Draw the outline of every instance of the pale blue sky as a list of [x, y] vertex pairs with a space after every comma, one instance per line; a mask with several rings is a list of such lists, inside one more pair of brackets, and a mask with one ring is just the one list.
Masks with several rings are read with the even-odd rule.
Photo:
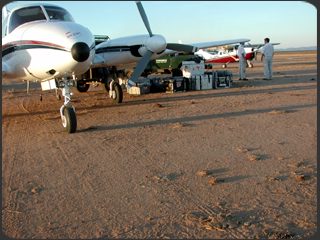
[[[151, 28], [154, 33], [162, 34], [166, 38], [168, 42], [177, 42], [180, 40], [185, 43], [241, 38], [247, 38], [251, 39], [251, 43], [262, 43], [265, 37], [269, 37], [272, 42], [280, 42], [281, 44], [276, 48], [300, 47], [317, 46], [317, 10], [313, 5], [307, 2], [297, 1], [142, 1], [145, 10], [150, 22]], [[140, 16], [134, 1], [49, 1], [68, 10], [73, 16], [75, 21], [89, 28], [95, 34], [104, 34], [114, 38], [138, 34], [143, 34], [147, 33]], [[13, 4], [20, 4], [24, 2], [16, 2]]]

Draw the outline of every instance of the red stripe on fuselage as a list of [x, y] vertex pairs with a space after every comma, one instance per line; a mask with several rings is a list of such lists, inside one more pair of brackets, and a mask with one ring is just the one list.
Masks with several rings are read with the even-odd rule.
[[[238, 56], [236, 55], [232, 55], [228, 56], [212, 59], [206, 61], [206, 63], [229, 63], [238, 62], [239, 60]], [[246, 59], [249, 60], [252, 58], [253, 54], [253, 52], [251, 52], [246, 54]]]
[[2, 50], [6, 50], [4, 49], [15, 46], [28, 45], [38, 45], [51, 47], [58, 48], [63, 50], [67, 50], [67, 48], [53, 43], [40, 41], [32, 40], [19, 40], [21, 41], [16, 41], [10, 42], [4, 45], [2, 45]]
[[238, 58], [237, 56], [226, 56], [228, 57], [224, 57], [212, 59], [206, 61], [206, 63], [227, 63], [234, 62], [237, 61], [233, 58], [235, 58], [239, 59]]

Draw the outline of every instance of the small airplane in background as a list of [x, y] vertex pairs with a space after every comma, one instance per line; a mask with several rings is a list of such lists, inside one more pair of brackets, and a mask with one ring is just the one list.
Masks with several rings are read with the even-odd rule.
[[[205, 61], [206, 64], [219, 63], [223, 63], [222, 68], [227, 68], [227, 64], [237, 62], [239, 61], [239, 57], [237, 55], [237, 51], [239, 44], [235, 44], [237, 45], [227, 46], [226, 48], [222, 48], [218, 50], [213, 50], [209, 51], [201, 49], [199, 49], [196, 53], [195, 51], [195, 55], [202, 57]], [[247, 66], [251, 68], [253, 67], [252, 60], [256, 59], [257, 55], [260, 50], [260, 49], [265, 44], [253, 44], [247, 43], [244, 45], [244, 49], [246, 54]], [[273, 45], [277, 45], [280, 43], [273, 43]]]
[[128, 81], [128, 87], [135, 85], [138, 78], [144, 70], [150, 60], [175, 52], [187, 52], [194, 53], [199, 49], [225, 45], [247, 41], [247, 39], [239, 39], [189, 44], [167, 43], [163, 35], [153, 34], [141, 2], [137, 1], [136, 4], [144, 24], [149, 34], [145, 35], [131, 36], [114, 39], [104, 38], [100, 35], [94, 36], [89, 29], [79, 24], [75, 23], [70, 13], [61, 7], [52, 4], [42, 3], [26, 3], [9, 11], [5, 11], [5, 18], [2, 25], [2, 78], [8, 80], [19, 80], [40, 82], [43, 90], [61, 89], [64, 102], [60, 109], [60, 113], [63, 127], [69, 133], [75, 133], [77, 126], [75, 108], [71, 105], [72, 90], [74, 86], [81, 92], [87, 91], [88, 84], [94, 80], [91, 76], [93, 68], [108, 67], [106, 75], [100, 81], [105, 84], [111, 98], [120, 103], [123, 97], [122, 89], [117, 81], [118, 67], [124, 64], [137, 63], [132, 75]]

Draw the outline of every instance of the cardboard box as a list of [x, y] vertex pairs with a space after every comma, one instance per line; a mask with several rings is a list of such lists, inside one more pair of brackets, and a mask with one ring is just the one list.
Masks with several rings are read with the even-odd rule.
[[146, 94], [150, 92], [150, 86], [148, 85], [141, 85], [139, 86], [127, 88], [127, 92], [132, 95], [139, 95]]
[[127, 86], [127, 92], [132, 95], [140, 95], [150, 93], [150, 88], [151, 84], [150, 83], [150, 79], [141, 77], [136, 80], [136, 86], [130, 87]]

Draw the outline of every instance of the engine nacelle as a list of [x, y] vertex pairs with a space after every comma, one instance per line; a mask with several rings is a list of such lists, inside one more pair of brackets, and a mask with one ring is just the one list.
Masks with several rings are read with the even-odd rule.
[[153, 35], [153, 36], [147, 39], [145, 43], [145, 47], [149, 50], [154, 53], [159, 53], [163, 52], [166, 48], [167, 44], [166, 41], [164, 37], [160, 35]]

